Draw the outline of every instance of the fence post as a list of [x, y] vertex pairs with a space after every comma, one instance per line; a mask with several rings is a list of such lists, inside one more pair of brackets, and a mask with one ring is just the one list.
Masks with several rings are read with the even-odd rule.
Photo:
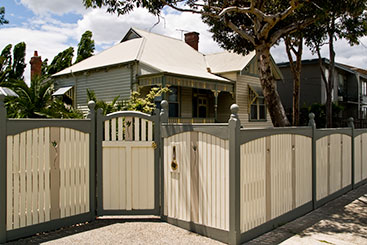
[[95, 107], [96, 103], [93, 101], [89, 101], [88, 104], [89, 112], [87, 117], [92, 120], [91, 121], [90, 141], [89, 146], [90, 163], [89, 167], [90, 175], [89, 179], [90, 193], [89, 192], [90, 198], [89, 196], [90, 202], [90, 211], [92, 214], [91, 220], [92, 218], [93, 220], [96, 216], [96, 118]]
[[351, 161], [351, 179], [352, 189], [356, 188], [355, 187], [355, 157], [354, 150], [355, 152], [354, 137], [355, 137], [354, 134], [355, 127], [354, 124], [354, 118], [352, 117], [351, 116], [348, 120], [348, 127], [350, 127], [352, 131], [351, 149], [352, 156]]
[[164, 193], [164, 138], [161, 137], [162, 125], [162, 123], [168, 123], [168, 102], [164, 99], [161, 103], [161, 110], [159, 116], [159, 143], [159, 152], [160, 172], [160, 204], [161, 206], [160, 211], [160, 215], [162, 219], [164, 215], [164, 198], [166, 193]]
[[314, 113], [310, 113], [309, 116], [309, 121], [308, 126], [312, 127], [312, 197], [313, 209], [316, 209], [317, 196], [317, 178], [316, 173], [317, 175], [316, 156], [316, 137], [315, 139], [316, 124], [314, 118], [315, 118], [315, 114]]
[[237, 104], [233, 104], [230, 108], [231, 112], [230, 118], [228, 122], [229, 132], [229, 244], [240, 244], [240, 216], [241, 218], [240, 209], [240, 148], [239, 141], [240, 127], [241, 123], [238, 117], [239, 106]]
[[0, 243], [6, 243], [6, 231], [7, 209], [7, 155], [6, 157], [7, 151], [6, 129], [7, 123], [7, 113], [4, 102], [5, 96], [6, 95], [0, 94]]
[[161, 200], [161, 172], [160, 155], [161, 145], [160, 138], [161, 140], [160, 133], [160, 114], [159, 109], [155, 109], [153, 115], [152, 114], [154, 126], [154, 148], [154, 174], [155, 178], [154, 185], [155, 194], [154, 199], [155, 201], [154, 206], [157, 211], [157, 213], [161, 214], [161, 209], [162, 205]]
[[102, 182], [102, 152], [103, 130], [103, 111], [100, 107], [96, 112], [95, 117], [96, 139], [95, 144], [96, 150], [95, 148], [96, 156], [95, 160], [96, 164], [96, 200], [97, 198], [96, 204], [97, 216], [102, 215], [103, 211], [103, 192], [102, 187], [103, 189]]

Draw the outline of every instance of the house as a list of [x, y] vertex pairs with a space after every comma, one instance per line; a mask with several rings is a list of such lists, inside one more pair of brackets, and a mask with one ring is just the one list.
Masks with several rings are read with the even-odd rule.
[[[340, 121], [346, 121], [349, 117], [353, 117], [356, 119], [367, 119], [367, 71], [362, 69], [339, 63], [335, 63], [335, 80], [334, 89], [332, 95], [332, 102], [342, 105], [344, 109], [339, 116]], [[300, 107], [309, 106], [314, 103], [318, 103], [322, 104], [326, 103], [326, 89], [322, 77], [318, 59], [312, 59], [310, 60], [303, 60], [302, 63], [300, 95]], [[285, 79], [281, 82], [278, 82], [278, 91], [281, 97], [282, 102], [287, 114], [291, 115], [292, 106], [293, 76], [288, 62], [277, 64]], [[328, 72], [329, 60], [323, 57], [322, 61], [325, 67], [325, 74], [328, 78], [329, 70]]]
[[[236, 102], [240, 108], [239, 116], [243, 126], [272, 126], [271, 121], [264, 102], [257, 69], [256, 54], [252, 52], [245, 56], [227, 52], [207, 55], [198, 52], [199, 33], [194, 32], [186, 33], [184, 41], [161, 35], [131, 28], [124, 37], [120, 43], [53, 75], [57, 95], [68, 93], [75, 106], [83, 110], [87, 108], [87, 97], [86, 90], [91, 89], [95, 91], [97, 98], [108, 102], [118, 95], [123, 99], [128, 99], [132, 91], [140, 90], [143, 96], [154, 86], [168, 86], [171, 92], [164, 97], [169, 101], [169, 121], [182, 123], [187, 122], [227, 122], [230, 115], [229, 106]], [[281, 78], [280, 72], [273, 61], [273, 70], [276, 77]], [[157, 104], [163, 98], [157, 98]]]

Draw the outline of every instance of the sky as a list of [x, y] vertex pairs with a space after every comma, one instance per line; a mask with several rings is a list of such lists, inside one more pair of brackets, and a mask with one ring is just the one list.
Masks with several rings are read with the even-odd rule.
[[[25, 79], [29, 84], [30, 70], [29, 61], [36, 49], [43, 60], [48, 58], [49, 62], [60, 52], [71, 46], [76, 52], [78, 43], [82, 34], [87, 30], [92, 31], [96, 46], [95, 54], [112, 46], [120, 41], [131, 27], [153, 32], [180, 39], [182, 39], [184, 31], [195, 31], [200, 33], [199, 51], [205, 54], [224, 51], [212, 39], [207, 25], [202, 22], [199, 15], [188, 13], [179, 13], [166, 7], [160, 19], [149, 13], [144, 9], [137, 9], [127, 15], [119, 16], [107, 13], [105, 9], [85, 9], [81, 0], [0, 0], [0, 6], [5, 6], [5, 17], [10, 24], [0, 26], [0, 51], [9, 43], [14, 45], [22, 41], [27, 44], [26, 59], [27, 67], [25, 73]], [[345, 40], [338, 40], [335, 45], [336, 55], [336, 61], [345, 64], [367, 69], [367, 37], [362, 37], [360, 45], [350, 47]], [[271, 52], [276, 62], [287, 62], [288, 60], [283, 43], [272, 49]], [[316, 58], [306, 47], [302, 59], [309, 59]], [[325, 46], [321, 51], [323, 57], [328, 57], [328, 51]]]

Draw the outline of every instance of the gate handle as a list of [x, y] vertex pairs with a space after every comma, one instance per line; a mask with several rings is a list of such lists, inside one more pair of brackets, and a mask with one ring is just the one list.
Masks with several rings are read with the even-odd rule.
[[172, 171], [176, 171], [178, 168], [178, 164], [176, 160], [176, 146], [173, 146], [173, 159], [171, 163], [171, 167]]

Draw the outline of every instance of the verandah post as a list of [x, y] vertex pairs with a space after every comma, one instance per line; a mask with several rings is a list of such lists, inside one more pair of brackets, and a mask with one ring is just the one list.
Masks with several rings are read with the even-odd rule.
[[315, 139], [316, 124], [314, 118], [315, 118], [315, 114], [314, 113], [310, 113], [309, 116], [309, 121], [308, 126], [311, 126], [312, 128], [312, 197], [313, 209], [316, 209], [317, 196], [317, 182], [316, 180], [317, 178], [316, 173], [317, 175], [316, 156], [316, 137]]
[[240, 180], [240, 148], [239, 141], [240, 127], [241, 123], [238, 117], [239, 106], [237, 104], [233, 104], [230, 108], [231, 112], [230, 118], [228, 122], [229, 132], [229, 244], [240, 244]]
[[351, 150], [352, 155], [351, 158], [351, 178], [352, 189], [356, 188], [355, 187], [355, 150], [354, 139], [355, 137], [354, 132], [355, 128], [354, 123], [354, 119], [355, 118], [351, 117], [348, 120], [348, 127], [350, 127], [352, 131]]
[[89, 179], [90, 193], [89, 192], [90, 198], [90, 211], [92, 215], [91, 219], [94, 219], [96, 216], [96, 183], [96, 150], [96, 116], [95, 107], [96, 103], [94, 101], [90, 101], [89, 100], [88, 105], [89, 110], [88, 117], [91, 121], [90, 139], [89, 146], [89, 153], [90, 157], [89, 158], [90, 163], [89, 167], [90, 175]]
[[7, 114], [4, 102], [5, 96], [6, 95], [0, 94], [0, 243], [6, 243], [6, 231], [7, 209], [7, 170], [7, 147], [6, 134]]
[[164, 197], [167, 193], [164, 193], [164, 138], [161, 137], [162, 125], [162, 123], [168, 123], [168, 102], [164, 99], [161, 103], [161, 111], [159, 115], [159, 123], [158, 128], [159, 126], [159, 143], [160, 141], [159, 148], [159, 152], [160, 172], [160, 206], [161, 204], [160, 211], [160, 215], [162, 219], [164, 215]]

